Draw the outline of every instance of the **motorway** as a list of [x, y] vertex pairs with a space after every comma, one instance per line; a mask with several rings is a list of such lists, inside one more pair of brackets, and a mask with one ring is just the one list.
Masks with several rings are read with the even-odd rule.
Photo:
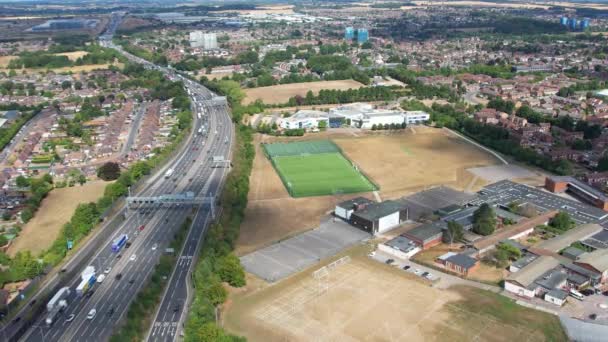
[[[67, 299], [69, 304], [60, 317], [48, 328], [44, 322], [45, 314], [40, 315], [22, 339], [26, 341], [97, 341], [108, 340], [127, 311], [131, 302], [145, 285], [161, 255], [187, 216], [195, 216], [194, 224], [189, 232], [174, 272], [170, 278], [156, 320], [174, 327], [161, 332], [161, 340], [173, 340], [176, 336], [178, 323], [183, 317], [188, 294], [187, 280], [191, 270], [193, 258], [210, 221], [212, 201], [197, 208], [178, 204], [133, 210], [129, 210], [125, 221], [106, 239], [106, 243], [90, 259], [88, 264], [95, 266], [98, 275], [109, 269], [103, 284], [98, 283], [83, 297], [77, 296], [74, 290], [81, 280], [78, 272], [66, 283], [73, 291]], [[157, 196], [167, 194], [177, 194], [192, 191], [199, 197], [215, 198], [221, 188], [228, 169], [224, 163], [219, 167], [211, 160], [215, 156], [222, 156], [228, 160], [234, 133], [225, 101], [212, 102], [213, 94], [200, 85], [177, 75], [171, 70], [153, 65], [127, 53], [112, 44], [108, 34], [101, 43], [120, 51], [133, 61], [141, 63], [148, 68], [153, 68], [165, 72], [170, 79], [183, 81], [190, 93], [194, 111], [196, 115], [193, 124], [193, 134], [187, 142], [187, 146], [170, 166], [174, 171], [171, 177], [157, 177], [139, 196]], [[130, 247], [117, 253], [111, 251], [110, 246], [113, 239], [123, 233], [129, 235]], [[94, 308], [97, 312], [96, 316], [90, 320], [85, 316]], [[196, 133], [203, 124], [207, 131], [202, 134]], [[68, 323], [65, 318], [73, 314], [75, 318]]]

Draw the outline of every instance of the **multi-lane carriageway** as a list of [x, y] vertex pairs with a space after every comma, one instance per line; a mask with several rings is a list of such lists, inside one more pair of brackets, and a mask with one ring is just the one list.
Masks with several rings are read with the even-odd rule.
[[[131, 302], [145, 285], [161, 255], [176, 231], [188, 215], [194, 217], [194, 223], [188, 235], [174, 272], [171, 276], [149, 336], [150, 341], [170, 341], [176, 337], [185, 313], [188, 300], [188, 278], [199, 242], [210, 221], [210, 204], [204, 204], [199, 209], [186, 206], [147, 208], [140, 211], [130, 211], [127, 218], [88, 263], [94, 266], [99, 274], [110, 268], [105, 280], [91, 289], [92, 294], [79, 297], [74, 293], [68, 298], [69, 306], [50, 328], [45, 326], [43, 313], [23, 338], [28, 341], [101, 341], [109, 339], [119, 322], [125, 315]], [[174, 170], [173, 176], [167, 179], [161, 170], [140, 196], [154, 196], [192, 191], [199, 197], [214, 197], [220, 189], [228, 169], [214, 167], [212, 156], [223, 156], [228, 160], [233, 136], [233, 128], [229, 118], [227, 105], [215, 102], [210, 105], [206, 105], [214, 95], [199, 85], [184, 78], [185, 85], [189, 88], [195, 112], [200, 114], [195, 116], [193, 134], [182, 152], [171, 165]], [[121, 234], [128, 234], [131, 246], [114, 254], [110, 248], [111, 241]], [[75, 289], [81, 278], [78, 274], [66, 284]], [[96, 316], [90, 320], [85, 316], [94, 308], [97, 312]], [[207, 128], [205, 134], [199, 134], [197, 129], [203, 125]], [[73, 314], [75, 318], [70, 323], [65, 318]], [[116, 279], [118, 274], [122, 275], [121, 279]]]

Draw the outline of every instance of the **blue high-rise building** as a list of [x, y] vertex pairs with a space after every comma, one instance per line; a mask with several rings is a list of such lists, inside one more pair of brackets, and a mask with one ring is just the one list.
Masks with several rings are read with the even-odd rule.
[[357, 42], [361, 44], [367, 42], [369, 39], [369, 34], [367, 29], [365, 29], [361, 28], [357, 30]]
[[589, 28], [590, 24], [590, 19], [588, 18], [584, 18], [581, 22], [581, 29], [584, 30], [588, 28]]
[[355, 31], [353, 27], [347, 27], [345, 28], [344, 39], [347, 40], [353, 40], [355, 36]]
[[576, 30], [578, 27], [578, 20], [575, 18], [571, 18], [569, 21], [569, 25], [572, 30]]
[[564, 26], [568, 26], [568, 21], [569, 21], [568, 17], [564, 16], [560, 18], [560, 24]]

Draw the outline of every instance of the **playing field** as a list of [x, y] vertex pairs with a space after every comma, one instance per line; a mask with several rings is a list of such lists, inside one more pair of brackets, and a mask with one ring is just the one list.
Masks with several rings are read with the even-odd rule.
[[244, 104], [249, 104], [255, 102], [258, 98], [267, 104], [280, 104], [285, 103], [292, 97], [297, 96], [295, 95], [305, 96], [309, 90], [313, 92], [313, 94], [318, 94], [320, 90], [328, 89], [339, 90], [357, 89], [364, 86], [363, 84], [353, 80], [338, 80], [334, 81], [322, 81], [298, 83], [286, 84], [271, 86], [246, 89], [244, 91], [246, 95], [245, 99], [243, 101]]
[[348, 160], [339, 153], [326, 153], [297, 156], [287, 156], [273, 158], [277, 169], [284, 179], [289, 192], [295, 197], [316, 196], [331, 194], [365, 192], [374, 190], [373, 184], [357, 171]]
[[[221, 315], [224, 328], [251, 341], [434, 341], [493, 341], [497, 342], [518, 341], [567, 341], [556, 316], [519, 306], [511, 300], [489, 291], [460, 285], [442, 290], [405, 271], [373, 261], [364, 253], [360, 253], [366, 246], [358, 246], [345, 253], [351, 257], [350, 262], [340, 259], [341, 255], [275, 284], [269, 285], [253, 277], [248, 277], [247, 287], [233, 292], [224, 311]], [[346, 261], [333, 267], [329, 263], [336, 259]]]
[[356, 167], [343, 155], [337, 145], [327, 140], [284, 143], [264, 144], [265, 154], [270, 158], [284, 185], [291, 196], [296, 197], [318, 196], [372, 191], [377, 189], [375, 185], [358, 171]]

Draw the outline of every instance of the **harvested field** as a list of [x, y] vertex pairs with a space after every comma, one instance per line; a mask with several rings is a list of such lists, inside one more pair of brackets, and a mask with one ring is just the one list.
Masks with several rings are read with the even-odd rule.
[[440, 185], [447, 185], [459, 190], [465, 190], [475, 179], [465, 168], [493, 165], [499, 163], [493, 156], [461, 139], [450, 134], [446, 131], [422, 126], [417, 126], [407, 133], [388, 135], [368, 135], [362, 138], [354, 139], [335, 139], [334, 141], [340, 146], [347, 157], [360, 167], [363, 172], [380, 187], [380, 192], [383, 198], [387, 197], [392, 198], [433, 186]]
[[74, 61], [88, 54], [88, 52], [84, 51], [72, 51], [74, 52], [57, 53], [56, 55], [69, 57], [68, 58], [69, 60]]
[[[75, 52], [58, 53], [54, 55], [67, 56], [69, 60], [74, 61], [83, 56], [89, 53], [85, 51], [73, 51]], [[19, 57], [17, 56], [0, 56], [0, 68], [6, 68], [11, 60], [12, 60]]]
[[259, 99], [268, 104], [279, 104], [286, 103], [289, 99], [291, 97], [298, 95], [305, 96], [310, 89], [316, 95], [320, 90], [329, 89], [338, 90], [357, 89], [365, 85], [353, 80], [339, 80], [337, 81], [324, 81], [300, 83], [277, 85], [273, 86], [248, 89], [244, 90], [246, 96], [244, 100], [244, 104], [252, 103]]
[[14, 59], [18, 57], [16, 56], [0, 56], [0, 68], [4, 68], [8, 66], [9, 62]]
[[312, 335], [316, 341], [470, 341], [515, 341], [520, 339], [528, 341], [566, 341], [557, 318], [551, 315], [519, 306], [510, 300], [494, 293], [467, 287], [459, 287], [443, 290], [431, 287], [419, 278], [396, 268], [373, 261], [365, 256], [368, 246], [358, 246], [347, 252], [351, 260], [333, 267], [319, 277], [313, 277], [313, 272], [330, 262], [325, 263], [271, 286], [266, 285], [255, 279], [250, 280], [247, 288], [231, 295], [226, 313], [222, 314], [224, 327], [233, 333], [245, 336], [252, 341], [310, 341]]
[[[254, 142], [256, 154], [251, 175], [247, 209], [237, 245], [237, 254], [242, 255], [303, 231], [317, 227], [323, 215], [330, 213], [339, 202], [356, 197], [362, 194], [341, 195], [300, 198], [292, 198], [287, 192], [280, 178], [261, 148], [260, 143], [287, 142], [326, 139], [331, 139], [340, 146], [347, 157], [356, 164], [364, 175], [380, 187], [379, 194], [382, 199], [398, 198], [429, 187], [444, 184], [460, 190], [467, 189], [475, 191], [486, 183], [467, 172], [466, 168], [499, 164], [494, 157], [482, 150], [442, 130], [425, 127], [417, 127], [397, 134], [373, 133], [350, 129], [341, 129], [307, 135], [300, 138], [284, 138], [256, 135]], [[373, 199], [373, 194], [368, 192], [363, 196]]]
[[8, 250], [8, 254], [12, 256], [19, 251], [26, 250], [30, 250], [34, 256], [51, 246], [63, 226], [71, 217], [78, 204], [95, 201], [102, 196], [107, 182], [99, 181], [94, 181], [81, 186], [77, 186], [52, 190], [43, 201], [39, 209], [32, 220], [27, 223], [19, 235], [13, 242]]

